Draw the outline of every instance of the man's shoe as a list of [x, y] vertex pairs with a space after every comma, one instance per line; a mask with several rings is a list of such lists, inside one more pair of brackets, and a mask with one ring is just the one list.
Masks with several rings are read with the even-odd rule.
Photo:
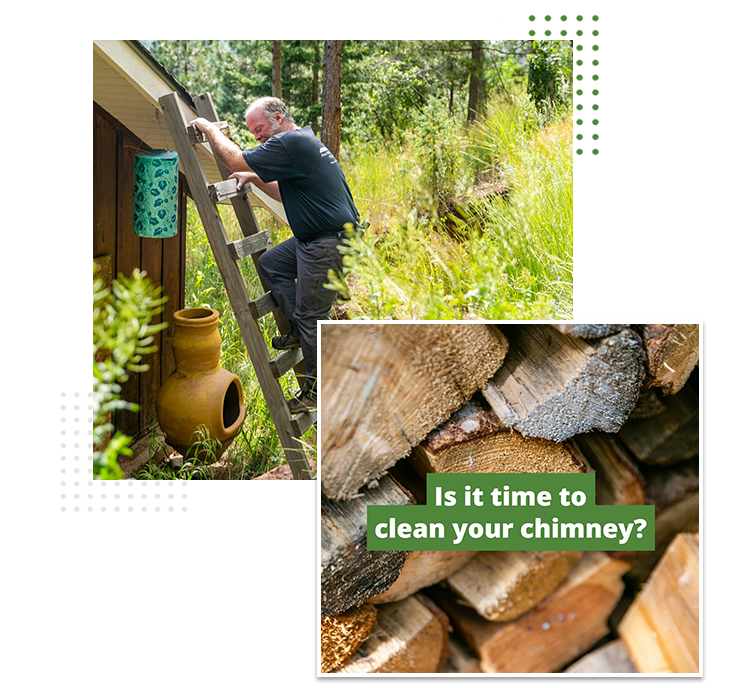
[[301, 343], [299, 333], [292, 329], [287, 333], [283, 335], [272, 338], [272, 348], [279, 350], [286, 350], [301, 347]]
[[317, 391], [311, 388], [310, 390], [302, 391], [297, 397], [293, 398], [288, 401], [288, 407], [291, 413], [294, 414], [303, 413], [315, 410], [317, 406]]

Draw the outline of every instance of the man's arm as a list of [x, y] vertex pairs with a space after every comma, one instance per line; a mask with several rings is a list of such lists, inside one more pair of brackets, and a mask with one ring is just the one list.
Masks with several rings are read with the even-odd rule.
[[247, 165], [240, 149], [235, 143], [228, 138], [211, 122], [203, 118], [197, 118], [189, 124], [196, 126], [199, 130], [205, 134], [214, 152], [225, 164], [229, 168], [231, 172], [241, 171], [246, 172], [252, 172], [251, 168]]
[[229, 179], [238, 179], [237, 189], [241, 189], [244, 184], [249, 183], [253, 184], [263, 191], [269, 196], [278, 202], [282, 202], [279, 187], [277, 181], [267, 183], [262, 181], [260, 177], [254, 173], [250, 172], [235, 172], [229, 176]]

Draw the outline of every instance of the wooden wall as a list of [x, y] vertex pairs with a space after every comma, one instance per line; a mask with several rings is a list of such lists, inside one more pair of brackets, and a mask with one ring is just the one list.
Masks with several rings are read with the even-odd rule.
[[[184, 177], [180, 175], [179, 194], [179, 231], [175, 237], [164, 239], [141, 238], [135, 235], [132, 228], [133, 198], [133, 164], [136, 151], [149, 148], [102, 108], [94, 104], [94, 204], [93, 256], [97, 258], [108, 255], [112, 274], [129, 276], [136, 267], [147, 272], [154, 283], [163, 287], [163, 294], [169, 297], [163, 313], [155, 322], [163, 320], [171, 323], [173, 312], [184, 307], [184, 296], [186, 249], [186, 186]], [[162, 383], [175, 368], [171, 346], [172, 330], [171, 326], [155, 336], [158, 352], [144, 358], [151, 368], [147, 371], [133, 376], [123, 386], [122, 395], [125, 400], [141, 405], [139, 414], [127, 411], [118, 413], [113, 420], [116, 428], [136, 439], [147, 433], [156, 419], [155, 403], [157, 393]]]

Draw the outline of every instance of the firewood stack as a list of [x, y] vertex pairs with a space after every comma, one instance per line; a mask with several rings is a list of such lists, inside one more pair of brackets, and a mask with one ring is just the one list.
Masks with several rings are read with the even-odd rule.
[[[321, 332], [322, 673], [569, 673], [698, 672], [699, 425], [698, 360], [698, 325], [627, 325], [426, 323], [329, 323]], [[425, 504], [427, 473], [578, 473], [595, 471], [599, 505], [651, 504], [655, 505], [655, 552], [369, 552], [366, 548], [367, 505]]]

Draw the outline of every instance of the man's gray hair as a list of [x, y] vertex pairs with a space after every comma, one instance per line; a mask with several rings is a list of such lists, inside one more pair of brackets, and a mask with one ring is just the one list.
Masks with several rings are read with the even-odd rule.
[[274, 97], [262, 97], [253, 102], [248, 108], [246, 112], [246, 116], [255, 109], [260, 108], [269, 122], [273, 123], [275, 114], [280, 113], [283, 119], [290, 122], [294, 122], [293, 117], [284, 102], [278, 98]]

